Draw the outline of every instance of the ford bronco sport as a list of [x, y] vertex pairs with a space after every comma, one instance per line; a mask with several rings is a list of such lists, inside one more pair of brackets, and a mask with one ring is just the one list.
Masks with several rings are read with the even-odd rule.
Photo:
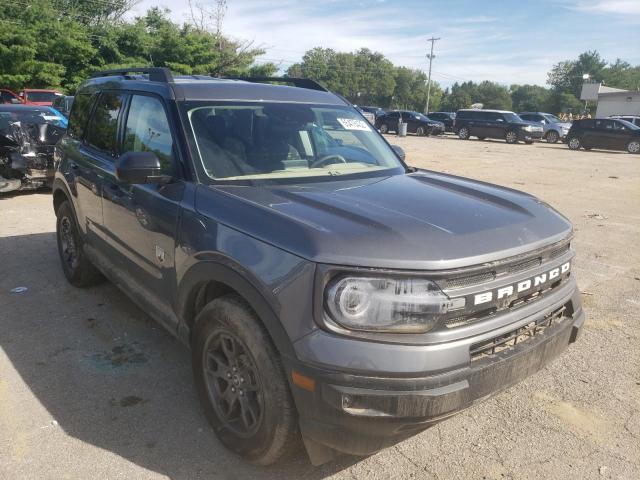
[[254, 463], [271, 464], [303, 442], [314, 465], [328, 461], [338, 452], [365, 456], [414, 434], [540, 370], [576, 339], [585, 318], [573, 273], [572, 227], [568, 220], [539, 199], [514, 190], [451, 175], [408, 167], [399, 153], [350, 104], [308, 79], [219, 79], [201, 76], [174, 77], [168, 69], [152, 69], [100, 72], [79, 87], [71, 112], [68, 133], [57, 146], [53, 203], [57, 218], [57, 239], [62, 268], [71, 285], [86, 287], [107, 278], [190, 348], [197, 392], [209, 422], [224, 445]]

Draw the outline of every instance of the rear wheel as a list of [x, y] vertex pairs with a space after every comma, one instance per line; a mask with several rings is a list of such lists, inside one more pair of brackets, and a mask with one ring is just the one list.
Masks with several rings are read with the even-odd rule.
[[458, 133], [458, 137], [461, 139], [465, 140], [469, 139], [470, 135], [468, 128], [464, 127], [463, 127], [459, 129]]
[[59, 255], [65, 276], [70, 283], [77, 287], [86, 287], [98, 284], [104, 281], [104, 277], [89, 260], [86, 256], [83, 249], [83, 241], [78, 228], [74, 212], [69, 202], [65, 200], [59, 207], [56, 213], [57, 217], [57, 225], [56, 232]]
[[568, 139], [567, 143], [568, 147], [572, 150], [579, 150], [581, 146], [581, 143], [578, 137], [573, 137], [569, 139]]
[[551, 130], [547, 133], [546, 137], [546, 141], [549, 143], [557, 143], [559, 139], [559, 135], [557, 131], [553, 130]]
[[516, 132], [514, 131], [508, 131], [505, 136], [506, 143], [510, 144], [514, 144], [518, 142], [518, 136]]
[[387, 124], [383, 123], [382, 123], [379, 128], [379, 131], [383, 134], [389, 133], [388, 132], [388, 128]]
[[226, 447], [253, 463], [264, 465], [271, 464], [297, 448], [300, 444], [294, 405], [279, 356], [260, 320], [245, 302], [234, 293], [209, 302], [198, 316], [192, 344], [192, 363], [198, 394], [206, 415], [217, 436]]
[[627, 145], [627, 151], [630, 153], [635, 154], [640, 153], [640, 140], [631, 140]]

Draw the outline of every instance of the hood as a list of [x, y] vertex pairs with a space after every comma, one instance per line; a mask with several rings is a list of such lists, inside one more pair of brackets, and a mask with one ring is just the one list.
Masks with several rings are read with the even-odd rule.
[[479, 264], [523, 253], [563, 239], [570, 235], [572, 228], [568, 220], [544, 203], [532, 196], [517, 191], [459, 177], [424, 171], [411, 174], [346, 181], [337, 181], [291, 186], [238, 186], [224, 185], [199, 187], [195, 206], [201, 214], [309, 260], [320, 263], [394, 269], [447, 269]]

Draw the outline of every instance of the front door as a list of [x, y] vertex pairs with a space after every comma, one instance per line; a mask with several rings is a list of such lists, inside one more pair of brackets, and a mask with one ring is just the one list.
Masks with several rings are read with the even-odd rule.
[[119, 154], [135, 151], [151, 151], [157, 155], [163, 167], [163, 174], [171, 176], [175, 179], [165, 185], [155, 184], [126, 184], [119, 181], [114, 168], [105, 176], [103, 191], [104, 224], [112, 255], [130, 276], [168, 305], [175, 294], [174, 259], [176, 230], [185, 183], [179, 179], [173, 136], [164, 103], [159, 97], [149, 95], [133, 94], [123, 119], [122, 138]]

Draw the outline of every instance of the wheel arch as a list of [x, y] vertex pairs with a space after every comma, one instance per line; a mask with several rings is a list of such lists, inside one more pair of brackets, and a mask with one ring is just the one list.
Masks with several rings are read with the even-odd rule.
[[178, 328], [179, 337], [190, 345], [192, 333], [195, 329], [196, 319], [202, 308], [214, 299], [230, 293], [236, 293], [246, 302], [263, 324], [277, 349], [280, 354], [291, 358], [295, 357], [293, 345], [287, 333], [276, 315], [273, 305], [266, 299], [266, 295], [261, 291], [256, 280], [250, 280], [238, 272], [238, 268], [213, 260], [208, 260], [197, 263], [190, 268], [183, 277], [178, 288], [177, 305], [178, 315], [181, 322]]

